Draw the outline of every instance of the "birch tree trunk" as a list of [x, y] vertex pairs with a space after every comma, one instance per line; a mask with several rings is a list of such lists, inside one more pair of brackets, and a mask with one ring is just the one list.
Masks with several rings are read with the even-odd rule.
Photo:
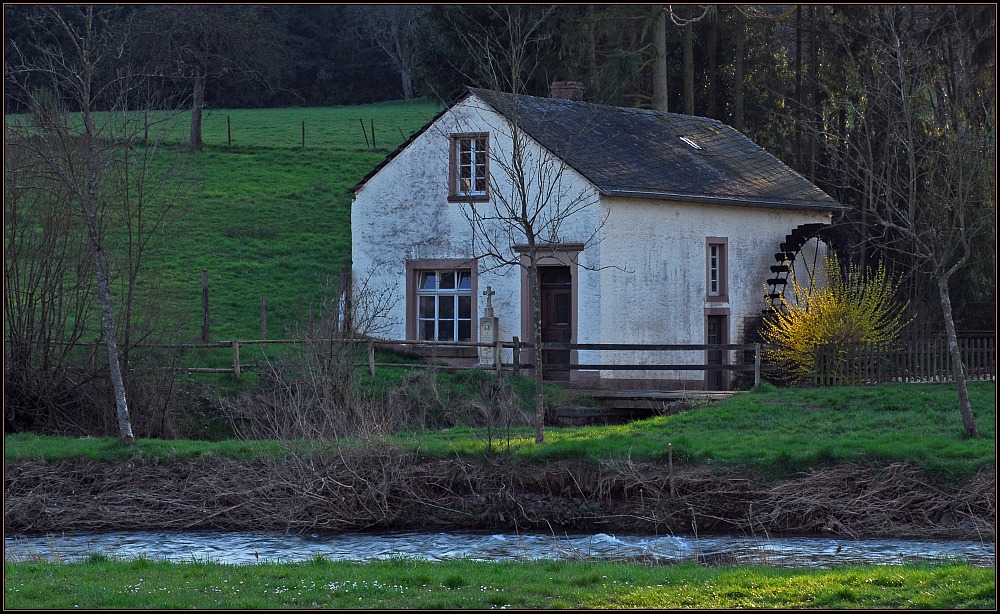
[[973, 438], [978, 438], [979, 434], [968, 393], [967, 383], [964, 366], [958, 343], [956, 328], [954, 322], [947, 274], [937, 273], [936, 278], [944, 320], [949, 351], [952, 361], [952, 370], [957, 388], [959, 400], [959, 408], [966, 436]]
[[[81, 196], [83, 213], [93, 254], [98, 291], [98, 300], [101, 307], [101, 322], [107, 350], [111, 382], [116, 401], [116, 412], [120, 437], [123, 443], [130, 445], [134, 443], [125, 388], [118, 356], [118, 347], [111, 298], [110, 279], [104, 263], [104, 237], [98, 214], [99, 187], [99, 175], [102, 169], [102, 161], [98, 151], [98, 141], [92, 109], [93, 94], [92, 90], [95, 68], [88, 53], [89, 49], [84, 45], [81, 60], [82, 72], [80, 76], [81, 88], [79, 99], [84, 127], [83, 137], [86, 149], [85, 170], [85, 186]], [[93, 17], [93, 7], [87, 7], [86, 16], [87, 34], [91, 32]], [[89, 37], [83, 40], [89, 42]]]
[[[123, 443], [129, 445], [133, 444], [134, 440], [124, 382], [121, 370], [114, 318], [111, 302], [110, 280], [103, 262], [104, 258], [103, 247], [97, 218], [95, 192], [89, 192], [84, 205], [86, 223], [93, 253], [98, 292], [98, 300], [101, 307], [102, 332], [105, 339], [111, 380], [116, 402], [116, 413], [120, 437]], [[88, 184], [92, 179], [88, 178]]]

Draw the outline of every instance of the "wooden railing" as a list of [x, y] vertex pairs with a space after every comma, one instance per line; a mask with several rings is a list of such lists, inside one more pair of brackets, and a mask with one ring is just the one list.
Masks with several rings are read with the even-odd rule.
[[[241, 347], [257, 345], [299, 345], [309, 343], [341, 343], [366, 346], [368, 361], [356, 363], [357, 367], [368, 367], [372, 374], [380, 367], [431, 368], [453, 371], [481, 368], [517, 374], [522, 370], [532, 370], [535, 365], [524, 360], [523, 352], [536, 350], [535, 344], [522, 342], [515, 336], [512, 341], [500, 341], [492, 343], [470, 342], [362, 339], [331, 339], [239, 340], [185, 344], [158, 344], [152, 347], [171, 349], [222, 349], [232, 354], [231, 367], [182, 367], [171, 370], [193, 373], [227, 373], [239, 378], [245, 369], [258, 366], [242, 361]], [[825, 347], [817, 350], [817, 363], [822, 366], [810, 381], [815, 385], [845, 385], [899, 382], [953, 382], [952, 361], [945, 339], [931, 339], [899, 344], [880, 349], [871, 346]], [[542, 343], [542, 351], [659, 352], [704, 352], [708, 351], [739, 352], [743, 361], [707, 364], [647, 361], [625, 363], [547, 362], [546, 367], [554, 370], [627, 371], [705, 371], [753, 372], [755, 384], [761, 382], [761, 373], [777, 371], [777, 366], [764, 363], [762, 353], [768, 346], [760, 344], [590, 344]], [[412, 351], [433, 360], [437, 349], [492, 348], [493, 362], [488, 365], [457, 366], [437, 363], [376, 362], [376, 350], [394, 348]], [[996, 354], [995, 337], [959, 338], [966, 376], [970, 380], [996, 381]], [[510, 350], [511, 362], [503, 361], [505, 350]]]
[[[536, 349], [535, 344], [522, 342], [515, 336], [512, 341], [498, 341], [493, 343], [469, 342], [363, 339], [337, 339], [315, 340], [294, 339], [278, 340], [237, 340], [208, 343], [159, 345], [155, 347], [178, 349], [229, 349], [232, 355], [232, 367], [209, 368], [201, 367], [184, 367], [175, 370], [193, 373], [230, 373], [239, 378], [243, 370], [253, 365], [241, 362], [241, 350], [242, 346], [273, 344], [295, 345], [310, 343], [341, 343], [367, 346], [368, 363], [356, 363], [358, 367], [368, 366], [373, 375], [377, 367], [432, 368], [447, 370], [462, 370], [485, 367], [500, 372], [519, 374], [522, 369], [533, 370], [535, 364], [524, 362], [522, 352]], [[762, 372], [774, 370], [773, 365], [762, 364], [762, 350], [765, 346], [758, 344], [586, 344], [542, 343], [541, 350], [659, 352], [752, 351], [755, 355], [752, 363], [731, 363], [727, 361], [720, 364], [664, 363], [651, 362], [589, 364], [585, 363], [545, 363], [548, 368], [562, 370], [592, 370], [669, 371], [680, 370], [754, 372], [755, 383], [759, 383]], [[458, 366], [427, 363], [375, 362], [375, 350], [395, 347], [417, 351], [426, 357], [435, 358], [434, 351], [439, 348], [491, 348], [494, 359], [489, 365]], [[503, 356], [506, 349], [511, 350], [512, 362], [503, 362]]]

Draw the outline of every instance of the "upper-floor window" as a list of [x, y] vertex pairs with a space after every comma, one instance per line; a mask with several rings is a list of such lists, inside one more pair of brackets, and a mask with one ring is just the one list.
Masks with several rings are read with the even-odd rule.
[[488, 154], [488, 133], [469, 133], [452, 135], [450, 148], [449, 189], [449, 200], [462, 202], [487, 200], [489, 183]]
[[707, 301], [728, 301], [727, 267], [727, 238], [709, 237], [706, 242], [706, 257], [707, 265], [706, 269], [707, 295]]
[[419, 340], [436, 341], [470, 341], [472, 337], [472, 303], [471, 290], [472, 286], [471, 271], [467, 270], [426, 270], [417, 272], [417, 332]]

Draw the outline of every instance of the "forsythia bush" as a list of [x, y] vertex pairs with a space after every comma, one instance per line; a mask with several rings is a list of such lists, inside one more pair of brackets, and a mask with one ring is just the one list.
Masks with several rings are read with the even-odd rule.
[[866, 271], [858, 265], [851, 265], [843, 272], [836, 257], [830, 256], [825, 261], [826, 286], [800, 282], [790, 279], [794, 297], [789, 300], [782, 297], [780, 306], [774, 306], [764, 322], [761, 332], [764, 341], [778, 347], [766, 351], [765, 357], [782, 368], [792, 383], [802, 383], [821, 375], [826, 381], [851, 375], [857, 361], [851, 361], [860, 346], [877, 351], [895, 341], [908, 322], [902, 318], [907, 303], [898, 303], [895, 299], [898, 286], [881, 263], [876, 268]]

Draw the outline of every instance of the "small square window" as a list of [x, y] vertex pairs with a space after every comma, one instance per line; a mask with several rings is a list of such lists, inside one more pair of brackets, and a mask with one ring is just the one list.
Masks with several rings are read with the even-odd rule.
[[449, 200], [453, 202], [473, 202], [484, 201], [488, 199], [489, 176], [488, 167], [488, 135], [484, 133], [457, 134], [451, 137], [451, 150], [449, 170]]

